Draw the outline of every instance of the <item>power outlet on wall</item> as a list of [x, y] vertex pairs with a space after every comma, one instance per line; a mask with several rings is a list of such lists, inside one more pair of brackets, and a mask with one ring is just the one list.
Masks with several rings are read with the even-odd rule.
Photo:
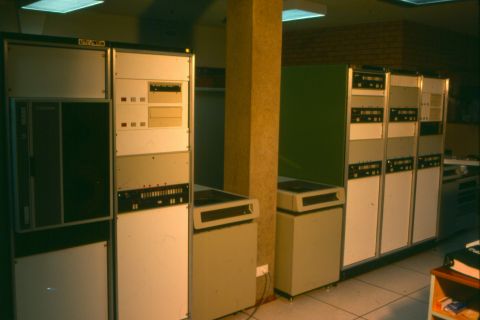
[[268, 273], [268, 264], [264, 264], [266, 265], [258, 266], [256, 269], [256, 277], [260, 277]]

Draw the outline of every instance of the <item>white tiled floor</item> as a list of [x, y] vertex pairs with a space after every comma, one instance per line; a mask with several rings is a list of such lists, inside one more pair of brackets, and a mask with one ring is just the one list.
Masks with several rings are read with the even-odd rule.
[[[333, 287], [318, 289], [296, 297], [291, 301], [282, 297], [261, 306], [250, 320], [311, 320], [315, 319], [334, 320], [352, 320], [356, 319], [371, 320], [427, 320], [428, 308], [430, 270], [442, 265], [445, 253], [462, 248], [465, 243], [478, 239], [480, 230], [475, 229], [460, 233], [445, 241], [440, 242], [436, 247], [392, 264], [341, 282]], [[254, 309], [250, 309], [239, 313], [222, 318], [222, 320], [247, 320]]]

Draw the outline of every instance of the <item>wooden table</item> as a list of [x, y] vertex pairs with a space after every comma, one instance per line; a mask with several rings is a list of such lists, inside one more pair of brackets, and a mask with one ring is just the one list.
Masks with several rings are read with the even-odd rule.
[[[445, 319], [453, 319], [476, 320], [480, 319], [480, 280], [466, 276], [447, 267], [439, 267], [431, 271], [430, 297], [429, 302], [429, 313], [428, 320]], [[468, 306], [458, 314], [454, 315], [444, 310], [439, 305], [439, 301], [444, 297], [448, 297], [458, 301], [468, 301]]]

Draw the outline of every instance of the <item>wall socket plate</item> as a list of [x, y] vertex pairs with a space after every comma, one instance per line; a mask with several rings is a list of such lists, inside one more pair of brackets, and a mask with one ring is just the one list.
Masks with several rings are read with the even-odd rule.
[[268, 264], [266, 264], [264, 265], [258, 266], [256, 269], [256, 277], [260, 277], [268, 273]]

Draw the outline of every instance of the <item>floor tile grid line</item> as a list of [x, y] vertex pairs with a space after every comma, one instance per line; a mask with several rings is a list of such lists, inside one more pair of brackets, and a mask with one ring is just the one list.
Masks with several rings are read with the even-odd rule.
[[[356, 280], [360, 281], [367, 284], [396, 294], [400, 295], [399, 297], [383, 305], [371, 310], [368, 312], [364, 314], [360, 315], [360, 317], [362, 317], [375, 311], [385, 307], [402, 299], [407, 297], [408, 298], [412, 299], [420, 303], [426, 304], [428, 307], [428, 303], [425, 303], [425, 302], [418, 299], [413, 299], [415, 298], [410, 297], [410, 295], [416, 292], [424, 289], [425, 287], [424, 287], [415, 291], [405, 294], [393, 291], [389, 289], [364, 281], [360, 279], [356, 278]], [[417, 272], [418, 273], [422, 274], [423, 273]], [[430, 285], [426, 286], [427, 287], [430, 287], [428, 286]]]
[[[299, 297], [303, 295], [304, 295], [309, 297], [316, 301], [320, 302], [335, 308], [336, 309], [343, 311], [352, 315], [356, 316], [358, 318], [351, 319], [354, 320], [361, 319], [362, 315], [358, 315], [352, 312], [334, 305], [330, 303], [317, 299], [312, 296], [310, 296], [308, 292], [296, 296]], [[291, 303], [295, 303], [295, 297], [292, 297], [292, 299], [285, 298], [283, 297], [278, 297], [275, 299], [281, 299], [283, 298], [287, 300]], [[243, 310], [239, 312], [244, 314], [248, 317], [242, 320], [247, 320], [250, 315], [244, 310]], [[253, 317], [250, 319], [257, 320], [261, 320], [261, 319]], [[275, 300], [267, 302], [268, 303], [272, 302]], [[309, 292], [313, 292], [315, 290], [313, 290]], [[260, 306], [259, 311], [261, 307], [262, 306]]]
[[404, 296], [404, 297], [408, 297], [419, 302], [424, 303], [426, 302], [424, 301], [419, 299], [412, 296], [411, 295], [415, 293], [430, 287], [430, 285], [426, 286], [409, 294]]
[[[420, 303], [425, 304], [428, 308], [428, 304], [423, 301], [416, 299], [415, 299], [411, 297], [407, 294], [408, 295], [403, 295], [394, 300], [391, 301], [370, 311], [360, 316], [361, 317], [365, 316], [376, 311], [394, 303], [402, 299], [407, 298], [414, 300]], [[420, 289], [421, 290], [425, 288]], [[417, 292], [416, 290], [415, 292]]]
[[[359, 317], [355, 319], [363, 319], [362, 317], [368, 314], [384, 307], [401, 299], [405, 298], [405, 296], [401, 295], [399, 297], [391, 301], [371, 310], [370, 310], [366, 313], [360, 315], [353, 313], [353, 312], [340, 307], [339, 307], [327, 302], [320, 299], [314, 298], [316, 297], [308, 296], [318, 301], [329, 305], [335, 308], [346, 312], [355, 315]], [[386, 289], [376, 286], [377, 287], [385, 290]], [[388, 290], [389, 291], [395, 293], [394, 291]]]
[[[246, 310], [242, 310], [236, 313], [235, 314], [235, 315], [240, 313], [245, 316], [245, 318], [241, 320], [248, 320], [246, 319], [253, 320], [261, 320], [257, 318], [254, 317], [256, 316], [252, 316], [250, 319], [250, 314], [245, 311]], [[259, 310], [261, 307], [260, 305], [260, 307]]]
[[[311, 295], [310, 296], [310, 292], [313, 292], [313, 290], [311, 291], [303, 294], [315, 300], [326, 304], [335, 308], [343, 311], [349, 313], [358, 317], [360, 317], [363, 315], [359, 315], [354, 313], [350, 310], [347, 310], [341, 307], [340, 307], [328, 302], [321, 299], [319, 299]], [[357, 317], [356, 319], [358, 319]]]
[[355, 280], [362, 282], [368, 285], [370, 285], [383, 290], [388, 291], [395, 294], [402, 296], [400, 297], [409, 296], [407, 295], [414, 293], [412, 292], [416, 292], [416, 290], [407, 294], [406, 295], [400, 292], [397, 292], [387, 288], [385, 288], [376, 284], [363, 280], [359, 278], [355, 278]]
[[[409, 268], [408, 266], [398, 264], [394, 264], [396, 267], [404, 269], [410, 271], [412, 271], [419, 274], [424, 275], [426, 274], [424, 273], [419, 271], [413, 268]], [[427, 274], [430, 275], [430, 273]], [[400, 260], [399, 262], [401, 262]]]
[[[357, 279], [356, 280], [367, 284], [399, 295], [399, 297], [387, 303], [381, 305], [363, 314], [356, 314], [349, 310], [337, 306], [321, 299], [316, 298], [310, 295], [309, 292], [303, 294], [315, 300], [326, 304], [339, 310], [341, 310], [350, 314], [357, 316], [358, 317], [353, 320], [366, 319], [362, 317], [364, 316], [385, 307], [398, 301], [406, 297], [414, 300], [420, 303], [427, 304], [423, 301], [409, 296], [418, 291], [425, 289], [427, 286], [413, 292], [406, 294], [399, 293], [364, 281]], [[240, 314], [245, 315], [245, 319], [241, 320], [247, 320], [250, 315], [246, 310], [242, 310], [234, 314]], [[253, 316], [253, 317], [249, 319], [256, 320], [262, 320], [258, 318]], [[291, 303], [294, 303], [295, 298], [291, 299]]]

